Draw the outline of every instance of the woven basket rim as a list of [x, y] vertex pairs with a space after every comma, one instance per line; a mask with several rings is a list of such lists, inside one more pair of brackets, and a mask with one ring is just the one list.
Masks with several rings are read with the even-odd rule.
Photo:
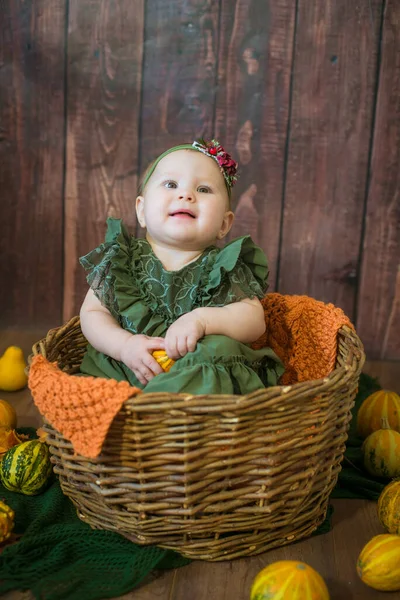
[[[148, 411], [173, 410], [184, 411], [189, 409], [192, 413], [199, 403], [203, 403], [203, 408], [197, 406], [199, 412], [218, 413], [226, 411], [233, 412], [248, 410], [255, 411], [264, 409], [267, 401], [283, 395], [285, 399], [285, 404], [296, 401], [298, 393], [306, 394], [306, 397], [314, 398], [318, 394], [328, 392], [336, 386], [340, 387], [352, 378], [353, 374], [359, 367], [358, 362], [364, 358], [362, 351], [359, 356], [353, 356], [356, 360], [349, 364], [335, 367], [333, 371], [324, 377], [286, 385], [279, 385], [262, 388], [246, 395], [224, 394], [197, 394], [157, 392], [149, 393], [141, 391], [130, 396], [124, 403], [125, 409], [133, 409], [137, 412]], [[34, 356], [39, 355], [46, 357], [46, 346], [59, 338], [72, 327], [80, 325], [80, 316], [74, 316], [63, 325], [49, 330], [45, 337], [35, 343], [32, 348], [32, 353], [28, 357], [27, 373]], [[358, 338], [358, 343], [363, 347], [354, 329], [344, 325], [338, 330], [338, 338], [352, 336]], [[262, 406], [256, 406], [262, 402]]]

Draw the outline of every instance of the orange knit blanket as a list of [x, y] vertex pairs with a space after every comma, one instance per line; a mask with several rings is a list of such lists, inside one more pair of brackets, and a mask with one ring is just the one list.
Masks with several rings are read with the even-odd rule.
[[306, 296], [282, 295], [278, 293], [269, 293], [262, 301], [266, 323], [266, 331], [264, 335], [251, 345], [255, 349], [267, 346], [273, 349], [285, 365], [285, 373], [281, 376], [280, 384], [287, 385], [325, 377], [334, 370], [337, 353], [337, 335], [339, 330], [343, 325], [354, 329], [353, 325], [341, 309]]
[[[56, 363], [51, 363], [41, 356], [35, 356], [31, 363], [28, 384], [36, 404], [41, 413], [66, 439], [70, 440], [76, 452], [89, 458], [94, 458], [99, 455], [111, 423], [127, 399], [142, 391], [127, 383], [108, 379], [68, 375], [59, 369]], [[267, 327], [266, 333], [251, 346], [255, 348], [270, 346], [284, 363], [286, 370], [280, 381], [286, 385], [298, 382], [325, 377], [334, 369], [337, 350], [337, 332], [344, 325], [353, 327], [341, 309], [317, 301], [306, 296], [285, 296], [275, 293], [267, 295], [262, 301], [264, 309]]]
[[134, 396], [142, 390], [130, 386], [128, 382], [119, 382], [115, 380], [92, 377], [85, 377], [69, 375], [60, 370], [55, 363], [51, 363], [42, 356], [38, 355], [33, 358], [30, 368], [28, 384], [37, 407], [46, 420], [66, 438], [72, 442], [75, 452], [89, 458], [94, 458], [100, 454], [102, 446], [112, 421], [121, 408], [122, 404], [129, 398]]

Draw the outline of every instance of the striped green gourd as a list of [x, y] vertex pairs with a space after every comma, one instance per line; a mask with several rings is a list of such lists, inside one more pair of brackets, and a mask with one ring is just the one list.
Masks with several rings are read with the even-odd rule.
[[45, 486], [52, 470], [48, 446], [44, 443], [37, 440], [31, 440], [17, 445], [8, 450], [4, 456], [0, 468], [0, 475], [2, 483], [8, 490], [22, 493], [26, 495], [34, 495], [40, 493]]

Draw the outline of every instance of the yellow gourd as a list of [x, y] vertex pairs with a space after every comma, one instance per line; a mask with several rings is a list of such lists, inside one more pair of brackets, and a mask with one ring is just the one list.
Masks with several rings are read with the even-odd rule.
[[400, 535], [400, 480], [394, 480], [384, 488], [378, 500], [378, 505], [377, 507], [379, 520], [389, 533]]
[[14, 511], [7, 505], [4, 502], [0, 501], [0, 543], [4, 542], [10, 537], [12, 530], [14, 526]]
[[323, 579], [318, 572], [305, 563], [297, 561], [284, 560], [275, 562], [271, 564], [258, 573], [252, 584], [250, 600], [330, 600], [329, 592]]
[[168, 372], [171, 368], [175, 362], [173, 359], [169, 358], [165, 351], [166, 350], [157, 350], [152, 353], [153, 356], [161, 367], [162, 367], [163, 371]]
[[364, 458], [364, 466], [368, 473], [376, 477], [394, 478], [400, 476], [400, 433], [389, 428], [387, 419], [382, 418], [382, 429], [374, 432], [365, 439], [362, 447]]
[[17, 417], [16, 412], [14, 408], [11, 404], [4, 400], [0, 399], [0, 426], [7, 427], [11, 429], [15, 429], [17, 425]]
[[357, 573], [364, 583], [377, 590], [384, 591], [395, 591], [400, 590], [400, 536], [389, 534], [381, 534], [372, 538], [364, 547], [361, 552], [357, 562]]
[[6, 391], [15, 391], [21, 389], [27, 385], [27, 377], [25, 373], [25, 369], [26, 365], [22, 349], [16, 346], [9, 346], [0, 358], [0, 389]]
[[379, 390], [366, 398], [363, 402], [357, 414], [357, 433], [363, 440], [373, 432], [381, 429], [381, 419], [386, 418], [391, 429], [400, 432], [400, 396], [395, 392], [387, 390]]

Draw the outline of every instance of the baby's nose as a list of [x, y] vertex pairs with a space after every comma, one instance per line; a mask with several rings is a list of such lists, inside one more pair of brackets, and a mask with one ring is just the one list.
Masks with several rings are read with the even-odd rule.
[[193, 200], [194, 196], [193, 192], [190, 190], [181, 190], [178, 197], [183, 200], [189, 200], [189, 201]]

